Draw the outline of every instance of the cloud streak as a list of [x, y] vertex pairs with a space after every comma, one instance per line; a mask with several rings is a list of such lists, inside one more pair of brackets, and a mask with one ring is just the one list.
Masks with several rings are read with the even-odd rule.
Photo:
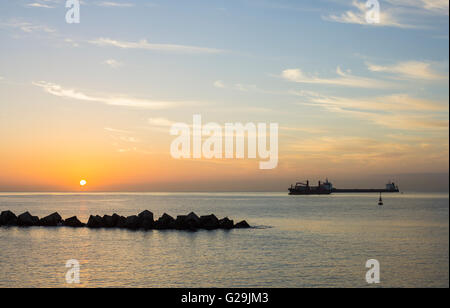
[[372, 98], [353, 98], [326, 96], [316, 93], [304, 92], [298, 92], [297, 95], [306, 97], [310, 103], [301, 103], [304, 105], [319, 106], [331, 112], [349, 115], [360, 119], [364, 119], [381, 126], [391, 128], [409, 130], [417, 130], [432, 129], [439, 130], [448, 129], [449, 124], [448, 120], [443, 119], [442, 115], [448, 115], [448, 104], [445, 102], [441, 102], [419, 99], [411, 97], [405, 94], [397, 94]]
[[31, 84], [43, 89], [47, 93], [55, 96], [82, 101], [102, 103], [106, 105], [137, 108], [144, 109], [155, 109], [153, 110], [162, 109], [173, 108], [182, 104], [194, 104], [191, 102], [162, 101], [139, 99], [122, 95], [109, 95], [103, 96], [86, 94], [80, 91], [74, 90], [76, 89], [65, 88], [57, 84], [41, 81], [39, 82], [34, 82]]
[[433, 101], [414, 98], [404, 94], [395, 94], [393, 95], [384, 96], [373, 98], [356, 98], [334, 97], [322, 96], [318, 95], [309, 99], [311, 101], [322, 106], [336, 108], [341, 108], [365, 111], [371, 111], [375, 112], [384, 111], [405, 111], [424, 112], [422, 111], [437, 112], [448, 111], [448, 105]]
[[29, 7], [44, 8], [52, 9], [56, 7], [47, 4], [36, 2], [34, 3], [30, 3], [25, 6]]
[[116, 2], [108, 1], [104, 1], [99, 3], [96, 5], [103, 7], [109, 7], [124, 8], [132, 7], [136, 6], [132, 3]]
[[47, 26], [43, 25], [33, 24], [33, 23], [15, 20], [12, 20], [12, 21], [4, 23], [0, 23], [0, 27], [5, 27], [9, 28], [18, 29], [26, 33], [42, 32], [49, 33], [56, 33], [56, 30]]
[[449, 4], [448, 0], [387, 0], [385, 1], [391, 4], [391, 5], [398, 6], [408, 7], [414, 9], [422, 10], [426, 10], [427, 12], [439, 15], [449, 15]]
[[124, 65], [120, 62], [114, 59], [107, 59], [109, 60], [105, 60], [103, 63], [114, 69], [116, 69]]
[[439, 74], [432, 69], [431, 63], [416, 61], [408, 61], [404, 62], [400, 62], [392, 65], [385, 66], [367, 63], [368, 69], [373, 72], [379, 72], [386, 73], [394, 75], [400, 79], [413, 79], [434, 81], [443, 80], [448, 80], [448, 76], [443, 75]]
[[144, 39], [136, 42], [115, 40], [108, 38], [99, 38], [88, 42], [92, 44], [103, 47], [115, 47], [123, 49], [137, 49], [168, 52], [179, 53], [206, 54], [217, 54], [225, 52], [224, 50], [212, 48], [201, 47], [185, 45], [169, 44], [162, 44], [150, 43]]
[[322, 78], [315, 76], [305, 75], [301, 69], [288, 69], [283, 71], [281, 75], [282, 78], [289, 81], [298, 83], [313, 84], [319, 84], [341, 86], [347, 87], [366, 88], [388, 88], [393, 86], [385, 82], [369, 78], [351, 75], [351, 74], [343, 72], [338, 66], [336, 70], [337, 77], [333, 78]]

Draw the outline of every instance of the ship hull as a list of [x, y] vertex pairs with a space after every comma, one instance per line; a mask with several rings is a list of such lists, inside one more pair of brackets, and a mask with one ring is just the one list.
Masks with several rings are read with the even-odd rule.
[[383, 189], [333, 189], [332, 193], [397, 193], [400, 191], [397, 189], [391, 190]]
[[293, 189], [294, 190], [289, 190], [289, 195], [328, 195], [332, 193], [329, 191], [301, 191]]

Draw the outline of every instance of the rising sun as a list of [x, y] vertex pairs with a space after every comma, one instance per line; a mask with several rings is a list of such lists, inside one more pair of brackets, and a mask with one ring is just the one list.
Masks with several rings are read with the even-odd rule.
[[81, 186], [85, 186], [87, 184], [86, 180], [81, 180], [80, 183]]

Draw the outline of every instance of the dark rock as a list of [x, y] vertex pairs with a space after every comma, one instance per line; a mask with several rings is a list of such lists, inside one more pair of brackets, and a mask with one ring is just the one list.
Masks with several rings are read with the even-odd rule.
[[199, 216], [198, 216], [193, 212], [189, 213], [186, 217], [187, 222], [188, 221], [192, 221], [193, 223], [198, 224], [200, 223], [200, 219]]
[[41, 219], [40, 218], [39, 224], [42, 226], [56, 226], [61, 225], [62, 221], [63, 221], [60, 215], [56, 212], [54, 213]]
[[33, 216], [28, 212], [26, 212], [18, 216], [17, 223], [18, 226], [22, 226], [26, 227], [33, 226], [38, 226], [39, 224], [39, 219], [37, 216]]
[[121, 216], [119, 216], [119, 215], [115, 213], [112, 215], [112, 219], [113, 227], [119, 227], [119, 224], [121, 220], [125, 221], [126, 219], [125, 217]]
[[124, 228], [126, 227], [126, 223], [127, 219], [125, 217], [117, 215], [118, 214], [113, 214], [113, 218], [116, 219], [117, 223], [116, 221], [116, 227], [119, 228]]
[[155, 229], [161, 229], [159, 230], [173, 228], [175, 227], [175, 219], [169, 215], [165, 213], [155, 222]]
[[213, 214], [209, 215], [203, 216], [200, 217], [200, 227], [204, 229], [211, 230], [219, 228], [219, 221], [217, 217]]
[[178, 230], [183, 230], [188, 229], [188, 225], [186, 223], [186, 219], [187, 215], [178, 215], [174, 223], [174, 228]]
[[97, 215], [95, 216], [91, 215], [89, 218], [88, 222], [86, 226], [89, 228], [100, 228], [104, 227], [104, 225], [102, 217]]
[[200, 225], [200, 219], [195, 213], [191, 212], [190, 214], [186, 215], [181, 215], [177, 216], [177, 218], [173, 223], [173, 228], [177, 229], [178, 230], [196, 230]]
[[200, 218], [193, 212], [191, 212], [185, 217], [184, 222], [186, 229], [194, 230], [199, 228], [200, 226]]
[[107, 215], [104, 215], [102, 219], [103, 225], [106, 228], [112, 228], [116, 226], [117, 220], [116, 222], [116, 217], [111, 216]]
[[232, 229], [234, 225], [234, 223], [232, 219], [231, 221], [228, 217], [222, 218], [224, 219], [219, 220], [219, 228], [224, 229]]
[[250, 226], [245, 220], [243, 221], [242, 221], [238, 223], [233, 227], [235, 228], [250, 228]]
[[153, 220], [153, 213], [147, 210], [145, 210], [138, 215], [139, 219], [149, 219]]
[[139, 227], [139, 217], [135, 215], [131, 216], [128, 216], [126, 219], [125, 224], [125, 228], [130, 229], [138, 229]]
[[8, 210], [6, 211], [2, 211], [0, 217], [0, 226], [4, 225], [5, 226], [12, 226], [17, 225], [17, 216], [12, 212]]
[[85, 225], [85, 224], [80, 222], [76, 216], [73, 216], [73, 217], [66, 219], [63, 224], [64, 226], [77, 228], [86, 226]]
[[80, 222], [76, 216], [63, 220], [60, 215], [56, 212], [41, 219], [36, 216], [32, 216], [29, 212], [25, 212], [17, 217], [12, 211], [3, 211], [0, 215], [0, 226], [9, 226], [13, 225], [24, 226], [59, 226], [76, 227], [101, 228], [123, 228], [135, 230], [140, 229], [157, 229], [161, 230], [165, 229], [188, 230], [194, 231], [198, 229], [214, 230], [214, 229], [251, 228], [249, 224], [244, 220], [236, 224], [227, 217], [220, 220], [213, 214], [200, 217], [193, 212], [186, 215], [180, 215], [175, 218], [165, 213], [155, 222], [154, 217], [152, 212], [145, 210], [138, 215], [134, 215], [126, 217], [120, 216], [118, 214], [99, 216], [90, 216], [87, 224]]
[[151, 229], [155, 226], [154, 225], [153, 213], [147, 210], [145, 210], [138, 215], [139, 222], [138, 223], [140, 228], [147, 229], [145, 230]]

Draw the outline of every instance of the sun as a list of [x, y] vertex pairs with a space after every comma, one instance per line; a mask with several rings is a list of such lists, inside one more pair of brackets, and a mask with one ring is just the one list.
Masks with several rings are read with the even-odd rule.
[[86, 179], [85, 181], [84, 179], [80, 181], [80, 186], [85, 186], [87, 184]]

